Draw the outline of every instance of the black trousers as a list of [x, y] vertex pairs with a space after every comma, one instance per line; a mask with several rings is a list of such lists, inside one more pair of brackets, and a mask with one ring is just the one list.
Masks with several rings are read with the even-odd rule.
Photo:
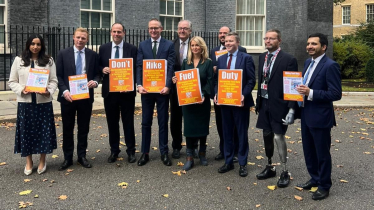
[[182, 108], [183, 107], [179, 106], [177, 92], [176, 85], [173, 85], [172, 88], [170, 96], [170, 130], [172, 138], [172, 145], [173, 149], [177, 149], [179, 150], [183, 149], [181, 144], [183, 139], [182, 134], [182, 116], [183, 116], [182, 112]]
[[[215, 115], [216, 119], [216, 123], [217, 129], [219, 136], [220, 140], [219, 144], [219, 148], [221, 153], [224, 154], [224, 146], [223, 133], [222, 116], [221, 107], [215, 104], [214, 105]], [[235, 154], [238, 154], [239, 149], [239, 145], [238, 140], [239, 139], [236, 127], [235, 126], [234, 135], [234, 150]]]
[[65, 160], [72, 160], [73, 156], [74, 148], [74, 135], [73, 137], [75, 122], [75, 115], [77, 115], [77, 123], [78, 127], [77, 138], [77, 152], [78, 158], [84, 157], [86, 156], [87, 142], [88, 135], [90, 122], [92, 111], [92, 102], [88, 99], [79, 100], [75, 101], [66, 103], [60, 103], [61, 108], [61, 112], [63, 127], [63, 148], [64, 156]]
[[118, 154], [120, 151], [119, 147], [120, 141], [120, 134], [119, 123], [120, 115], [122, 122], [124, 135], [127, 148], [127, 154], [135, 154], [135, 143], [134, 120], [135, 100], [135, 96], [131, 93], [121, 93], [109, 93], [107, 97], [104, 100], [104, 104], [109, 134], [109, 142], [111, 149], [111, 153]]

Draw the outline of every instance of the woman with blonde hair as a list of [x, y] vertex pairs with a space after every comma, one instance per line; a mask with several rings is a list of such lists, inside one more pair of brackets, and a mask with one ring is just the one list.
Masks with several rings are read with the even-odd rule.
[[[207, 165], [206, 152], [206, 140], [209, 133], [210, 112], [211, 108], [210, 100], [211, 88], [213, 80], [213, 66], [211, 61], [208, 56], [208, 50], [205, 41], [200, 36], [196, 36], [191, 39], [187, 57], [184, 61], [180, 70], [184, 70], [198, 68], [199, 70], [200, 82], [202, 94], [202, 100], [200, 103], [183, 106], [182, 109], [184, 121], [184, 136], [186, 136], [187, 154], [187, 160], [183, 168], [185, 170], [189, 170], [194, 166], [193, 151], [195, 143], [200, 140], [200, 147], [199, 152], [200, 164], [205, 166]], [[177, 83], [177, 78], [173, 76], [173, 82]]]

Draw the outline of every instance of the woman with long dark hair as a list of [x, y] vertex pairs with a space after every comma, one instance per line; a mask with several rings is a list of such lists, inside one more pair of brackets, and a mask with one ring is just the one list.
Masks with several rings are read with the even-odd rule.
[[[46, 154], [52, 153], [57, 147], [55, 126], [52, 102], [52, 96], [57, 88], [56, 66], [52, 58], [45, 54], [46, 49], [44, 41], [40, 35], [34, 34], [29, 37], [26, 43], [26, 47], [20, 57], [16, 57], [11, 68], [9, 82], [9, 86], [17, 95], [18, 108], [17, 111], [17, 120], [15, 141], [14, 154], [20, 153], [22, 157], [26, 157], [26, 165], [24, 171], [25, 175], [30, 175], [33, 171], [33, 165], [32, 154], [40, 154], [40, 159], [37, 171], [39, 175], [46, 171]], [[30, 68], [41, 69], [48, 69], [49, 73], [47, 85], [45, 91], [37, 92], [30, 92], [25, 90], [29, 74]]]

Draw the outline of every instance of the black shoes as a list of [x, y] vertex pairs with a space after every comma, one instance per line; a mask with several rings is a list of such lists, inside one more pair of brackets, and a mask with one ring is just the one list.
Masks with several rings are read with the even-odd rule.
[[111, 154], [108, 158], [108, 163], [112, 163], [116, 161], [118, 157], [118, 153], [111, 153]]
[[136, 160], [135, 154], [129, 154], [128, 157], [128, 161], [129, 163], [133, 163], [137, 161]]
[[317, 184], [313, 184], [309, 181], [303, 184], [297, 184], [296, 186], [304, 189], [309, 190], [313, 187], [317, 187], [318, 185]]
[[87, 157], [80, 157], [82, 158], [78, 158], [78, 163], [84, 167], [87, 168], [91, 168], [92, 166], [88, 161], [86, 158]]
[[215, 158], [215, 160], [220, 160], [224, 159], [224, 157], [223, 153], [220, 152]]
[[327, 190], [318, 189], [317, 191], [313, 193], [312, 198], [314, 200], [321, 200], [327, 198], [329, 196], [329, 192], [328, 190], [326, 191]]
[[149, 160], [149, 154], [143, 153], [138, 162], [138, 166], [142, 166], [146, 164]]
[[277, 183], [277, 185], [279, 188], [283, 188], [288, 186], [290, 182], [290, 175], [288, 171], [282, 171], [282, 172], [279, 179]]
[[246, 177], [248, 174], [247, 170], [247, 166], [245, 164], [244, 166], [240, 166], [239, 173], [240, 176], [242, 177]]
[[229, 171], [234, 169], [234, 165], [232, 164], [225, 164], [217, 170], [219, 171], [217, 172], [221, 173], [225, 173]]
[[70, 166], [73, 165], [73, 161], [71, 160], [64, 160], [64, 161], [60, 166], [58, 170], [61, 171], [66, 169]]
[[176, 149], [174, 149], [172, 154], [172, 158], [175, 159], [179, 159], [180, 157], [180, 150]]
[[262, 180], [267, 179], [273, 177], [277, 176], [276, 175], [276, 172], [275, 167], [268, 165], [266, 167], [261, 173], [256, 175], [257, 179]]
[[161, 155], [161, 159], [164, 165], [169, 166], [173, 165], [172, 164], [172, 163], [168, 155], [169, 154], [163, 154], [165, 155]]

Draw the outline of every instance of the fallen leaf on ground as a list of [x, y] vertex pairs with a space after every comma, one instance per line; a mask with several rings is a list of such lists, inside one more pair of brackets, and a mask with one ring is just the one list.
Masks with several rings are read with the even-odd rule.
[[29, 182], [33, 179], [24, 179], [25, 184], [27, 182]]
[[231, 187], [227, 187], [227, 190], [230, 191], [232, 190]]
[[67, 169], [68, 174], [69, 173], [74, 171], [74, 169]]
[[55, 183], [55, 180], [51, 180], [50, 183]]
[[348, 181], [347, 180], [343, 180], [343, 179], [339, 181], [342, 183], [348, 183]]
[[153, 150], [157, 150], [157, 147], [152, 147]]
[[124, 142], [120, 141], [120, 144], [124, 146], [126, 146], [126, 144]]
[[119, 185], [117, 186], [126, 187], [128, 186], [128, 183], [124, 182], [122, 182], [117, 184]]
[[184, 166], [184, 163], [180, 162], [179, 163], [178, 161], [177, 166]]
[[172, 173], [176, 175], [181, 176], [181, 171], [177, 171], [177, 172], [172, 171]]
[[251, 165], [255, 165], [255, 163], [249, 162], [246, 164]]
[[169, 196], [168, 194], [163, 194], [162, 196], [166, 198], [170, 197]]
[[137, 183], [140, 183], [140, 180], [137, 180]]
[[0, 166], [2, 166], [6, 165], [6, 162], [2, 162], [1, 161]]
[[313, 187], [308, 191], [312, 192], [316, 192], [318, 188], [319, 187]]
[[370, 155], [372, 153], [370, 152], [364, 152], [364, 154]]
[[344, 166], [342, 165], [337, 165], [338, 168], [342, 168]]
[[288, 141], [288, 143], [293, 144], [296, 142], [294, 141]]
[[182, 146], [186, 146], [186, 142], [182, 142], [181, 145]]
[[91, 160], [94, 160], [95, 158], [96, 157], [91, 157]]
[[139, 150], [135, 150], [135, 153], [140, 153], [140, 151]]
[[335, 140], [335, 142], [340, 143], [341, 143], [341, 140]]
[[39, 198], [39, 195], [36, 194], [34, 197], [35, 198]]
[[124, 160], [124, 158], [122, 157], [118, 157], [117, 160], [120, 161]]
[[271, 185], [273, 186], [267, 186], [267, 188], [273, 191], [277, 188], [275, 185]]
[[257, 204], [256, 207], [257, 208], [261, 206], [261, 204]]
[[66, 200], [67, 198], [67, 196], [65, 195], [61, 195], [57, 198], [60, 200]]
[[31, 193], [33, 191], [31, 190], [25, 190], [27, 191], [23, 191], [18, 194], [20, 195], [27, 195]]
[[43, 182], [48, 181], [48, 179], [44, 179], [42, 180]]
[[303, 191], [303, 188], [295, 186], [295, 189], [300, 190], [298, 191]]
[[262, 156], [256, 156], [256, 159], [261, 160], [259, 159], [264, 159], [264, 157]]
[[182, 174], [186, 174], [186, 170], [182, 170], [181, 172]]
[[100, 149], [99, 149], [95, 152], [98, 153], [100, 152]]
[[286, 135], [285, 137], [286, 139], [290, 139], [291, 137]]
[[53, 160], [54, 159], [60, 157], [57, 155], [52, 155]]
[[294, 195], [294, 198], [299, 201], [302, 201], [304, 199], [300, 196]]

